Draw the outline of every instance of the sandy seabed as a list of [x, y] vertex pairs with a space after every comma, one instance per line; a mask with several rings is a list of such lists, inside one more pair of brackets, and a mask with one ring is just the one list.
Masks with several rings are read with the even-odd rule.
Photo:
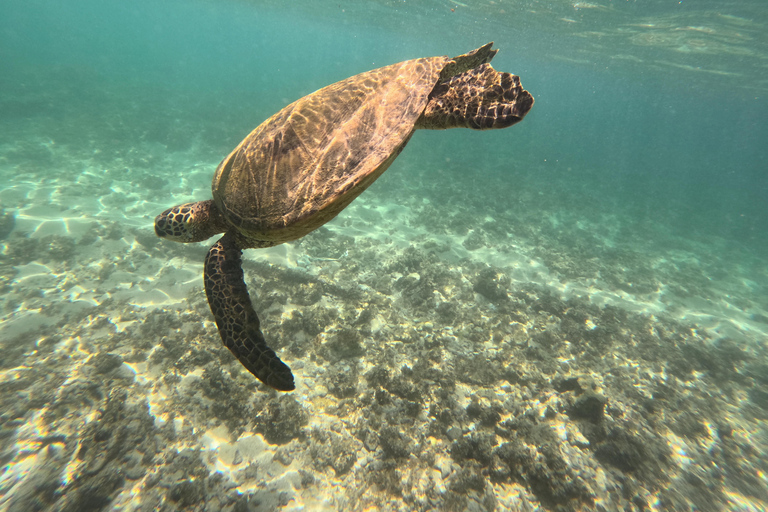
[[292, 393], [276, 393], [257, 382], [221, 344], [202, 289], [202, 263], [209, 244], [180, 245], [154, 237], [153, 216], [173, 204], [207, 198], [215, 161], [149, 144], [106, 162], [41, 138], [2, 148], [0, 204], [0, 354], [0, 511], [161, 510], [765, 510], [768, 506], [768, 276], [765, 262], [715, 237], [686, 239], [653, 224], [587, 213], [587, 206], [565, 205], [554, 194], [523, 191], [510, 202], [504, 180], [490, 178], [485, 197], [466, 198], [466, 186], [445, 164], [424, 172], [397, 164], [333, 222], [296, 243], [244, 253], [246, 279], [267, 340], [294, 372], [298, 388]]

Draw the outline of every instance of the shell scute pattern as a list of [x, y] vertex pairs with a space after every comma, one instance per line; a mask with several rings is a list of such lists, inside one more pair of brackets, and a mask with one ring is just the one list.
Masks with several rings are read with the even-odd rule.
[[258, 127], [230, 155], [214, 179], [213, 192], [218, 207], [246, 236], [281, 242], [296, 239], [329, 220], [383, 172], [381, 165], [408, 140], [435, 84], [446, 58], [437, 57], [404, 62], [360, 74], [324, 88], [291, 104]]

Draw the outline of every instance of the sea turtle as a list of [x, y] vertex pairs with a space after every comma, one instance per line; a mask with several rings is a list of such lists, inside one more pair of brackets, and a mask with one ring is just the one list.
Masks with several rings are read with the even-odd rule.
[[241, 260], [242, 249], [270, 247], [302, 237], [334, 218], [388, 168], [410, 139], [415, 129], [444, 129], [458, 127], [477, 129], [505, 128], [521, 121], [533, 105], [533, 97], [520, 85], [519, 76], [495, 71], [489, 63], [496, 53], [491, 42], [467, 54], [452, 58], [444, 56], [410, 60], [362, 73], [323, 88], [288, 105], [253, 130], [217, 167], [212, 182], [213, 199], [172, 207], [156, 217], [154, 226], [157, 236], [180, 242], [200, 242], [216, 234], [225, 233], [208, 252], [204, 266], [204, 281], [208, 301], [224, 344], [257, 379], [276, 390], [289, 391], [295, 388], [292, 372], [266, 343], [244, 281]]

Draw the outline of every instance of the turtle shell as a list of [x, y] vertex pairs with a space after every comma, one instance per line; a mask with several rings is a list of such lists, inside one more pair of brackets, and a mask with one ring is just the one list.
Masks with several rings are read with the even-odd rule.
[[413, 134], [415, 124], [428, 103], [430, 93], [438, 82], [442, 70], [451, 59], [446, 56], [410, 60], [359, 74], [323, 88], [290, 104], [258, 126], [221, 162], [213, 178], [212, 189], [214, 201], [228, 222], [256, 245], [271, 245], [297, 239], [332, 219], [381, 175], [398, 155]]

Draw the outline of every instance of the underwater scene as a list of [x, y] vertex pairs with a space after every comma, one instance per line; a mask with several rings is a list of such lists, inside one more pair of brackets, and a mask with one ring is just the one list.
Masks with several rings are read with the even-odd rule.
[[[768, 10], [764, 0], [466, 0], [266, 1], [251, 0], [3, 0], [0, 11], [0, 511], [640, 511], [760, 511], [768, 508]], [[278, 147], [256, 141], [304, 191], [287, 194], [285, 216], [314, 205], [326, 223], [288, 243], [264, 243], [242, 212], [255, 196], [242, 174], [207, 207], [199, 242], [183, 243], [157, 236], [154, 218], [175, 205], [210, 200], [216, 167], [265, 119], [322, 87], [383, 66], [429, 56], [436, 69], [411, 68], [376, 82], [352, 79], [348, 84], [375, 94], [392, 82], [410, 84], [408, 96], [374, 103], [360, 124], [339, 130], [333, 143], [320, 141], [354, 95], [346, 89], [305, 105], [302, 146], [318, 161], [333, 154], [363, 167], [375, 157], [391, 166], [373, 183], [314, 180]], [[495, 99], [510, 81], [511, 72], [535, 99], [504, 130], [428, 129], [427, 102], [439, 124], [452, 116], [436, 98], [455, 99], [461, 108], [476, 94]], [[296, 389], [276, 391], [235, 356], [254, 345], [270, 365], [287, 364]], [[493, 41], [492, 71], [484, 61], [456, 58]], [[364, 134], [384, 124], [403, 132], [368, 144]], [[246, 346], [229, 350], [221, 340], [245, 324]], [[490, 115], [504, 118], [513, 99], [494, 100]], [[369, 188], [342, 210], [331, 200]], [[235, 205], [236, 218], [220, 213], [224, 199]], [[261, 205], [283, 197], [268, 192], [255, 200]]]

